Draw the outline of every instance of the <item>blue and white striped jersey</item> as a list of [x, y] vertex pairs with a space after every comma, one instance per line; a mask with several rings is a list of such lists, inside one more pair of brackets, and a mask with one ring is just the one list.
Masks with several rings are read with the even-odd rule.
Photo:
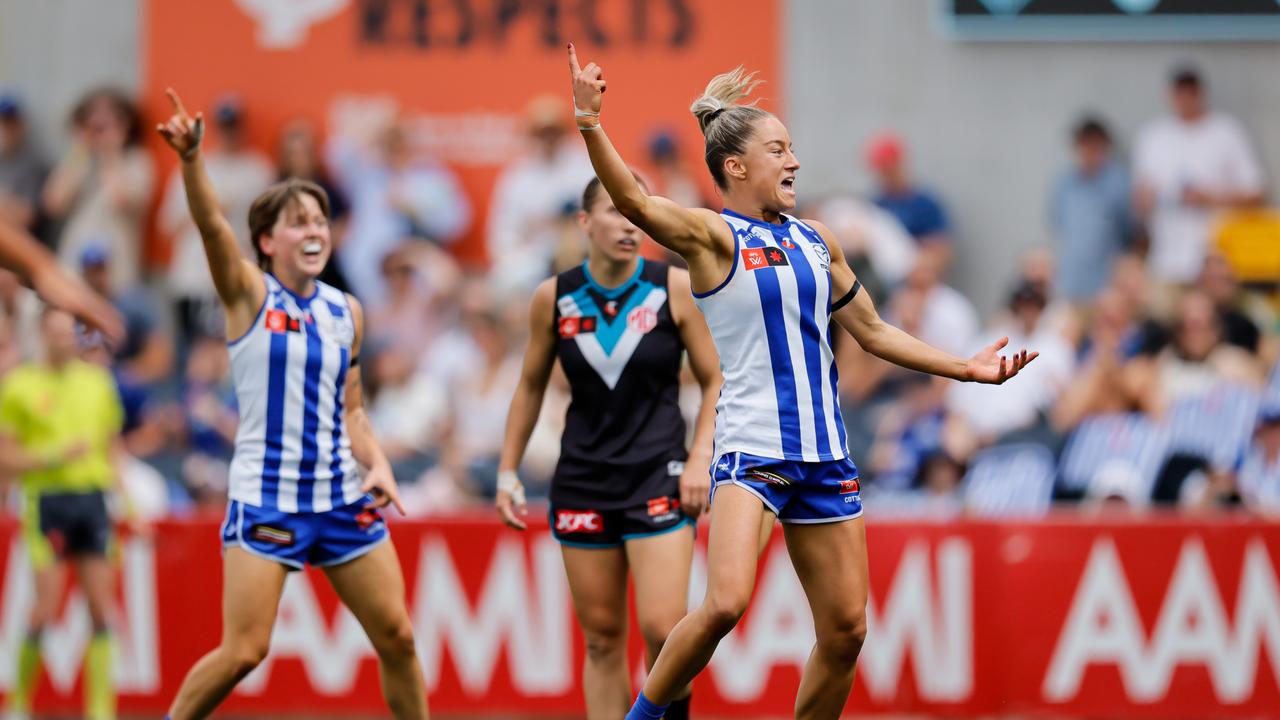
[[717, 408], [715, 456], [735, 451], [763, 457], [805, 462], [830, 461], [847, 457], [846, 434], [838, 403], [837, 375], [831, 341], [832, 286], [829, 251], [820, 235], [810, 226], [786, 215], [782, 224], [770, 224], [725, 210], [721, 215], [734, 234], [734, 259], [728, 276], [719, 287], [694, 297], [705, 317], [719, 353], [724, 380]]
[[343, 420], [344, 391], [355, 334], [353, 317], [345, 293], [319, 282], [311, 297], [298, 297], [271, 275], [266, 273], [267, 296], [250, 330], [229, 344], [231, 369], [237, 394], [240, 417], [229, 481], [229, 499], [286, 512], [322, 512], [358, 501], [361, 497], [359, 472]]

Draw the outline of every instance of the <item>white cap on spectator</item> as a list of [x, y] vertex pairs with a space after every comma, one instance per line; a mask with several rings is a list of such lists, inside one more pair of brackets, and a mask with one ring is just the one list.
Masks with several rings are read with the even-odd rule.
[[1120, 458], [1114, 458], [1105, 462], [1097, 471], [1088, 486], [1088, 498], [1096, 504], [1115, 499], [1123, 500], [1132, 507], [1145, 507], [1149, 502], [1149, 484], [1144, 481], [1139, 470], [1130, 461]]

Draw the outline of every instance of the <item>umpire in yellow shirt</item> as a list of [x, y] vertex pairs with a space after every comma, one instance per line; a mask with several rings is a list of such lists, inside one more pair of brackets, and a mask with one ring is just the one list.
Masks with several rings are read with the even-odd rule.
[[91, 720], [112, 720], [115, 716], [115, 694], [112, 679], [110, 625], [113, 612], [114, 571], [107, 557], [112, 531], [105, 493], [118, 484], [123, 411], [113, 378], [105, 368], [81, 360], [75, 318], [62, 310], [45, 308], [40, 324], [45, 350], [44, 362], [20, 365], [0, 381], [0, 475], [19, 478], [24, 496], [23, 529], [35, 576], [35, 600], [25, 638], [19, 652], [17, 678], [9, 699], [9, 718], [28, 718], [40, 663], [40, 635], [60, 604], [63, 582], [62, 561], [72, 563], [89, 608], [94, 631], [85, 662], [85, 717]]

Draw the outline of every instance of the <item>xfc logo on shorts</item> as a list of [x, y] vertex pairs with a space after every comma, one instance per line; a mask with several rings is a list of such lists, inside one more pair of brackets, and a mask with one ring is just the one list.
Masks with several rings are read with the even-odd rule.
[[556, 531], [563, 533], [598, 533], [603, 532], [603, 520], [601, 514], [595, 511], [581, 511], [559, 510], [556, 514]]

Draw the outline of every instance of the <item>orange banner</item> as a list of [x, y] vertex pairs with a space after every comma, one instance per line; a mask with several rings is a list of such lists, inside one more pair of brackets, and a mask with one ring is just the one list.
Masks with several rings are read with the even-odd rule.
[[[701, 138], [687, 107], [712, 75], [740, 64], [759, 71], [767, 81], [764, 105], [777, 110], [780, 102], [779, 51], [781, 19], [777, 0], [153, 0], [147, 4], [143, 108], [150, 119], [168, 115], [162, 89], [171, 85], [180, 91], [189, 108], [210, 110], [217, 96], [233, 91], [244, 102], [252, 143], [273, 155], [283, 125], [303, 117], [327, 131], [368, 112], [397, 112], [406, 123], [415, 148], [454, 167], [472, 201], [476, 222], [457, 250], [464, 262], [484, 262], [483, 225], [491, 186], [501, 165], [523, 150], [522, 115], [527, 102], [541, 93], [555, 93], [570, 103], [565, 44], [573, 41], [581, 57], [604, 67], [609, 84], [604, 123], [625, 158], [643, 167], [644, 141], [658, 127], [675, 131], [691, 168], [701, 177]], [[159, 153], [166, 177], [175, 162], [169, 153]]]

